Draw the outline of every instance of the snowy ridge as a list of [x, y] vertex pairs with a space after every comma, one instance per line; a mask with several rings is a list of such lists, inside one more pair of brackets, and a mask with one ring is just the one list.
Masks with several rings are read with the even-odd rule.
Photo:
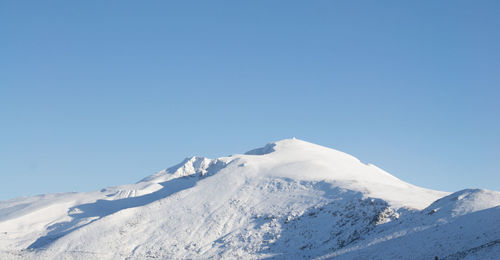
[[380, 250], [384, 250], [384, 256], [391, 258], [404, 258], [410, 255], [417, 259], [433, 258], [437, 256], [441, 259], [497, 259], [500, 252], [500, 192], [475, 189], [468, 189], [453, 193], [435, 202], [424, 210], [405, 215], [396, 221], [379, 226], [377, 234], [370, 234], [364, 238], [363, 242], [323, 256], [319, 259], [335, 258], [342, 259], [353, 259], [378, 256]]
[[383, 259], [402, 258], [431, 259], [435, 256], [447, 259], [476, 258], [491, 259], [500, 254], [500, 192], [468, 189], [450, 194], [411, 185], [370, 164], [364, 164], [354, 157], [339, 151], [295, 139], [285, 139], [245, 153], [214, 159], [191, 157], [177, 165], [147, 177], [135, 184], [106, 188], [96, 192], [51, 194], [0, 202], [0, 259], [53, 259], [58, 258], [81, 259], [210, 258], [272, 258], [283, 259], [296, 258]]
[[152, 182], [156, 183], [165, 182], [172, 179], [189, 176], [197, 175], [201, 176], [205, 175], [209, 175], [214, 173], [225, 167], [228, 161], [223, 158], [213, 160], [208, 158], [202, 157], [192, 157], [184, 159], [184, 161], [177, 165], [167, 169], [145, 178], [139, 182]]

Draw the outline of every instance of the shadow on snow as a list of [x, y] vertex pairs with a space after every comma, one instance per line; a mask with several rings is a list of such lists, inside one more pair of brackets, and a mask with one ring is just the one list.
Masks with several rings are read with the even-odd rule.
[[46, 235], [39, 238], [26, 249], [31, 250], [40, 249], [48, 246], [59, 238], [68, 234], [102, 218], [125, 209], [143, 206], [164, 198], [183, 190], [193, 187], [200, 178], [200, 176], [187, 176], [189, 177], [184, 177], [173, 179], [163, 183], [160, 183], [163, 187], [159, 190], [155, 192], [141, 196], [112, 200], [98, 200], [92, 203], [83, 204], [70, 208], [68, 212], [72, 219], [71, 221], [57, 223], [50, 226], [46, 229], [50, 230]]

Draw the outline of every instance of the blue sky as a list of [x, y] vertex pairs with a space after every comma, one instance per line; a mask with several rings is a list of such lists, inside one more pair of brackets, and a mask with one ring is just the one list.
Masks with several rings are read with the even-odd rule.
[[454, 191], [468, 187], [477, 187], [500, 190], [500, 5], [497, 1], [147, 1], [1, 1], [0, 6], [0, 199], [54, 192], [96, 190], [106, 186], [131, 183], [193, 155], [215, 157], [244, 152], [272, 141], [293, 137], [341, 150], [373, 164], [410, 183], [439, 190]]

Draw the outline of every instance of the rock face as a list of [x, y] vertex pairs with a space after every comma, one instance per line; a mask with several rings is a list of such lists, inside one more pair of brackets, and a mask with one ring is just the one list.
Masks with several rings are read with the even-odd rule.
[[365, 164], [345, 153], [296, 139], [287, 139], [241, 154], [215, 159], [197, 157], [189, 158], [177, 165], [145, 178], [136, 184], [107, 188], [95, 192], [52, 194], [0, 202], [0, 258], [73, 259], [126, 259], [231, 258], [267, 258], [288, 259], [292, 258], [389, 259], [399, 258], [428, 259], [494, 258], [500, 255], [500, 193], [486, 190], [464, 190], [452, 194], [421, 188], [404, 182], [374, 166]]

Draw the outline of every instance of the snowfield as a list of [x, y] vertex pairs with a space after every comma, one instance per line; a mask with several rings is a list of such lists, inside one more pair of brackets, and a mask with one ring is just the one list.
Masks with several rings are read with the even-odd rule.
[[469, 189], [451, 193], [426, 189], [409, 184], [370, 164], [365, 164], [345, 153], [296, 139], [286, 139], [249, 152], [215, 159], [199, 157], [188, 158], [179, 164], [145, 178], [136, 184], [106, 188], [96, 192], [49, 194], [0, 202], [0, 259], [204, 259], [208, 258], [279, 259], [433, 259], [437, 256], [441, 259], [500, 259], [500, 192], [476, 189]]

